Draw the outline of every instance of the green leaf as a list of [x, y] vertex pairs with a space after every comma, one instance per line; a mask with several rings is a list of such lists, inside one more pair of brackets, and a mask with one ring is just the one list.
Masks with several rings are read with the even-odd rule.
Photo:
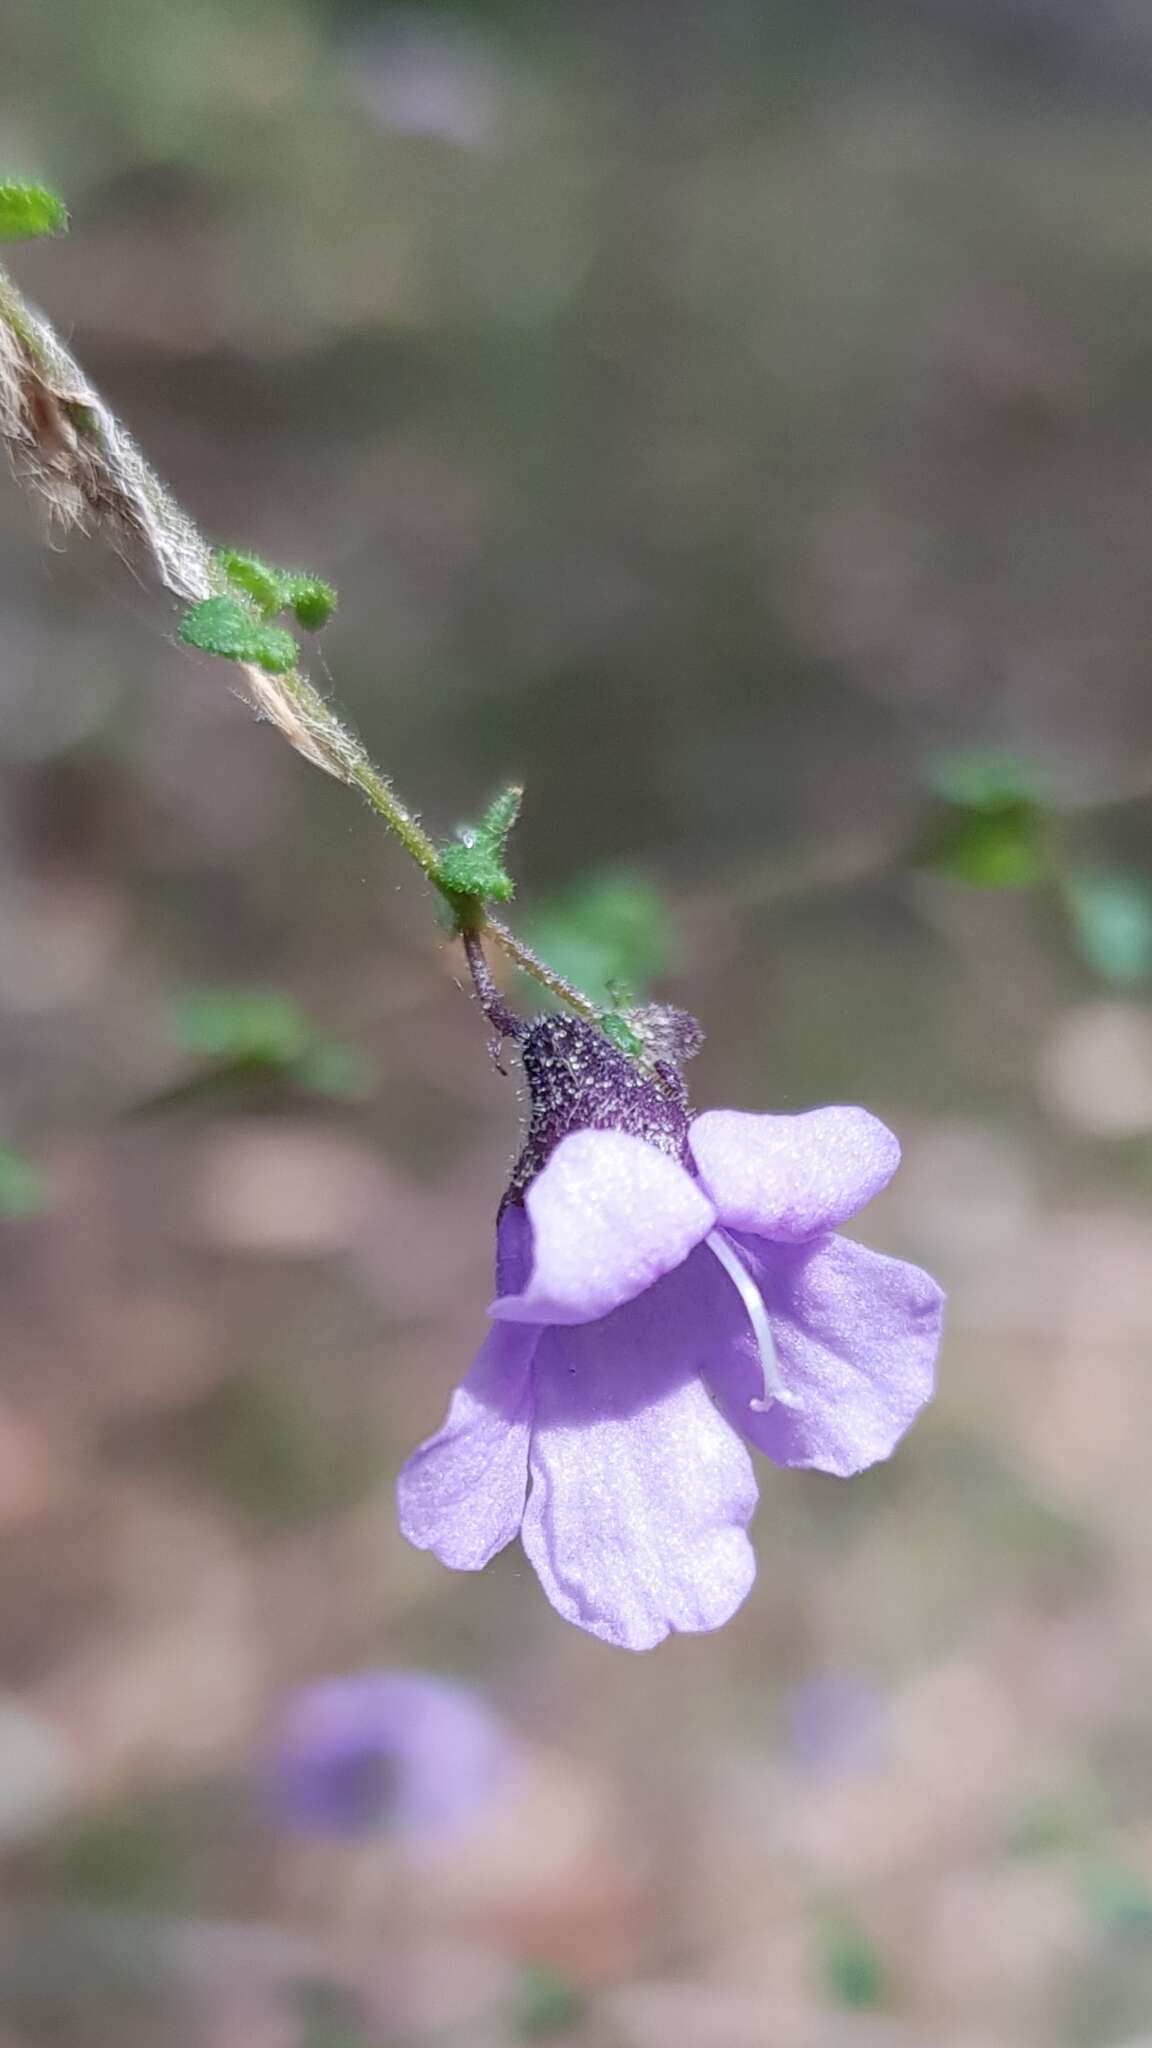
[[371, 1095], [374, 1085], [374, 1073], [370, 1062], [357, 1049], [338, 1043], [325, 1041], [316, 1043], [293, 1064], [293, 1076], [299, 1086], [314, 1094], [328, 1096], [336, 1099], [363, 1100]]
[[644, 1042], [621, 1014], [615, 1011], [609, 1011], [600, 1016], [597, 1021], [602, 1032], [617, 1049], [634, 1058], [642, 1057], [645, 1050]]
[[1120, 873], [1084, 872], [1071, 876], [1066, 891], [1078, 944], [1087, 963], [1104, 979], [1120, 987], [1135, 987], [1152, 980], [1152, 891], [1136, 876]]
[[509, 901], [514, 894], [514, 885], [504, 865], [504, 844], [518, 816], [523, 793], [519, 786], [509, 786], [492, 801], [478, 825], [467, 825], [459, 828], [456, 840], [442, 850], [434, 879], [449, 896], [474, 901]]
[[493, 801], [483, 815], [477, 834], [501, 851], [519, 816], [524, 793], [521, 785], [509, 785]]
[[454, 896], [502, 902], [510, 900], [514, 893], [514, 884], [504, 868], [500, 856], [489, 841], [477, 836], [470, 844], [463, 841], [445, 848], [440, 857], [435, 877], [439, 886]]
[[546, 1964], [530, 1963], [522, 1971], [520, 1997], [513, 2021], [516, 2037], [522, 2041], [535, 2041], [570, 2032], [583, 2019], [587, 2005], [587, 1995], [581, 1986], [565, 1974]]
[[338, 602], [337, 593], [333, 586], [314, 576], [294, 574], [285, 578], [286, 600], [301, 627], [310, 631], [317, 631], [327, 624]]
[[821, 1974], [828, 1992], [837, 2003], [853, 2010], [872, 2010], [882, 2005], [887, 1994], [887, 1977], [881, 1956], [873, 1943], [854, 1921], [844, 1916], [834, 1914], [825, 1921], [821, 1930]]
[[266, 619], [289, 608], [293, 611], [298, 623], [307, 630], [318, 630], [327, 623], [337, 604], [337, 593], [331, 585], [309, 573], [287, 571], [276, 568], [253, 555], [234, 550], [218, 550], [215, 557], [218, 567], [232, 584], [252, 599]]
[[0, 1218], [16, 1221], [30, 1219], [45, 1212], [48, 1206], [48, 1192], [42, 1172], [36, 1163], [23, 1154], [0, 1144]]
[[213, 1063], [210, 1069], [144, 1105], [149, 1110], [248, 1088], [257, 1077], [277, 1076], [310, 1094], [342, 1099], [361, 1099], [370, 1094], [374, 1079], [370, 1064], [355, 1048], [320, 1038], [291, 999], [275, 992], [240, 988], [197, 991], [178, 1002], [175, 1019], [180, 1040], [190, 1053]]
[[996, 809], [1022, 801], [1033, 801], [1037, 794], [1035, 774], [1017, 757], [1005, 751], [987, 750], [957, 750], [937, 754], [930, 758], [925, 769], [925, 780], [929, 788], [950, 804], [979, 810]]
[[250, 608], [240, 599], [222, 595], [202, 601], [185, 614], [180, 624], [179, 635], [183, 642], [200, 650], [227, 659], [254, 664], [273, 674], [283, 674], [294, 668], [298, 657], [298, 648], [292, 634], [254, 616]]
[[974, 887], [1001, 889], [1029, 888], [1052, 878], [1052, 862], [1045, 817], [1039, 806], [1021, 798], [984, 810], [959, 810], [945, 820], [923, 845], [918, 856], [919, 865]]
[[619, 1007], [610, 993], [612, 984], [624, 984], [638, 993], [667, 967], [674, 946], [670, 921], [661, 898], [646, 880], [625, 870], [608, 870], [590, 874], [535, 915], [529, 922], [527, 936], [532, 948], [569, 979], [596, 995], [604, 995], [613, 1008]]
[[284, 1066], [302, 1057], [314, 1043], [314, 1035], [292, 999], [274, 992], [244, 989], [209, 989], [195, 992], [177, 1002], [176, 1019], [179, 1037], [187, 1050], [203, 1057]]
[[247, 594], [265, 615], [273, 615], [285, 607], [281, 575], [255, 556], [232, 550], [218, 550], [215, 558], [219, 567], [230, 582]]
[[0, 183], [0, 240], [23, 240], [67, 232], [68, 216], [64, 204], [54, 193], [39, 185], [14, 182]]

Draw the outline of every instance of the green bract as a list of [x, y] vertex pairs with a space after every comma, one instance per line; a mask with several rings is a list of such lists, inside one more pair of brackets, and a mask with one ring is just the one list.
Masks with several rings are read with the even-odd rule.
[[436, 875], [439, 886], [454, 895], [485, 900], [507, 901], [514, 895], [514, 884], [504, 868], [499, 853], [491, 843], [478, 837], [470, 843], [460, 842], [445, 849], [441, 856]]
[[225, 659], [254, 664], [273, 674], [282, 674], [294, 669], [298, 653], [297, 644], [290, 633], [254, 615], [249, 606], [237, 598], [218, 596], [202, 601], [186, 613], [179, 627], [180, 638], [187, 644]]
[[519, 813], [523, 792], [519, 786], [513, 785], [501, 792], [488, 807], [478, 825], [461, 827], [456, 842], [443, 849], [433, 879], [446, 894], [474, 901], [507, 902], [514, 894], [514, 884], [504, 865], [504, 845]]
[[39, 185], [10, 182], [0, 184], [0, 240], [22, 240], [63, 233], [67, 230], [68, 216], [63, 203], [54, 193]]

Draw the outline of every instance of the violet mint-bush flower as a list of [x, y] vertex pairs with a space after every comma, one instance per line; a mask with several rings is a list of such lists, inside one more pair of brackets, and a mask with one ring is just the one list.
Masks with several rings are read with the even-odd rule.
[[269, 1789], [271, 1813], [283, 1826], [303, 1833], [354, 1838], [389, 1829], [413, 1839], [449, 1835], [462, 1828], [497, 1794], [509, 1776], [514, 1751], [510, 1736], [482, 1696], [472, 1688], [426, 1671], [382, 1668], [325, 1679], [295, 1689], [282, 1705], [272, 1742]]
[[479, 1570], [517, 1535], [559, 1614], [613, 1644], [646, 1650], [674, 1631], [704, 1631], [722, 1625], [745, 1599], [756, 1573], [747, 1528], [758, 1499], [749, 1447], [777, 1463], [849, 1476], [888, 1456], [932, 1393], [944, 1296], [920, 1268], [872, 1251], [837, 1233], [892, 1178], [901, 1157], [896, 1137], [864, 1108], [828, 1107], [783, 1117], [717, 1110], [692, 1117], [677, 1068], [663, 1060], [650, 1073], [585, 1022], [550, 1016], [530, 1028], [521, 1049], [533, 1105], [527, 1140], [499, 1214], [493, 1327], [438, 1432], [409, 1459], [399, 1479], [399, 1516], [406, 1538], [455, 1569]]
[[[452, 1404], [444, 1429], [411, 1459], [400, 1480], [401, 1521], [410, 1539], [460, 1569], [478, 1569], [517, 1533], [558, 1612], [607, 1640], [636, 1648], [722, 1623], [745, 1597], [755, 1571], [746, 1532], [757, 1494], [746, 1444], [779, 1462], [848, 1475], [888, 1455], [930, 1393], [942, 1298], [928, 1276], [834, 1234], [896, 1170], [896, 1139], [862, 1109], [831, 1108], [775, 1119], [722, 1111], [691, 1118], [677, 1067], [692, 1047], [665, 1019], [603, 1010], [492, 912], [516, 894], [505, 854], [523, 792], [511, 785], [449, 843], [439, 845], [306, 674], [293, 627], [316, 630], [330, 614], [336, 595], [319, 576], [275, 569], [250, 552], [213, 547], [159, 480], [63, 342], [0, 270], [0, 434], [17, 472], [65, 526], [93, 527], [122, 553], [127, 542], [184, 610], [180, 641], [229, 665], [256, 710], [302, 757], [364, 798], [447, 908], [486, 1018], [500, 1036], [520, 1040], [534, 1100], [528, 1142], [498, 1217], [496, 1326]], [[506, 1007], [486, 962], [489, 944], [574, 1014], [527, 1031]], [[0, 186], [0, 239], [57, 231], [66, 217], [55, 197], [25, 183]]]

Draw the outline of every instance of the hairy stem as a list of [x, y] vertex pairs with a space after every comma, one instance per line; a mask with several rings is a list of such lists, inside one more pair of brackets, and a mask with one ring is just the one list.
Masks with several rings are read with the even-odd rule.
[[[231, 586], [208, 541], [165, 487], [48, 322], [27, 304], [6, 274], [0, 269], [0, 440], [6, 442], [15, 474], [38, 493], [60, 525], [97, 531], [121, 552], [144, 558], [164, 588], [189, 603], [230, 592]], [[437, 887], [438, 851], [431, 837], [300, 667], [274, 675], [254, 663], [236, 662], [254, 709], [314, 765], [359, 791], [427, 878]], [[463, 937], [466, 949], [484, 933], [525, 973], [583, 1017], [596, 1020], [597, 1005], [544, 962], [502, 922], [478, 913]]]
[[525, 1033], [524, 1023], [509, 1007], [491, 974], [479, 932], [474, 929], [464, 929], [460, 935], [478, 1001], [486, 1017], [500, 1038], [521, 1039]]

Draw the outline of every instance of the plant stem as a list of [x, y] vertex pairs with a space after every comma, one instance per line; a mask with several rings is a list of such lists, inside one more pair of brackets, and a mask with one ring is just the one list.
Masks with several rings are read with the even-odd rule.
[[476, 929], [464, 929], [460, 936], [471, 974], [476, 995], [484, 1014], [499, 1036], [518, 1040], [525, 1035], [525, 1025], [505, 1001], [491, 973], [484, 951], [481, 936]]
[[547, 965], [530, 947], [499, 920], [490, 917], [485, 919], [482, 929], [518, 967], [586, 1021], [597, 1023], [601, 1013], [599, 1007], [575, 985]]
[[[48, 322], [27, 304], [6, 274], [0, 269], [0, 439], [7, 444], [15, 473], [41, 496], [62, 526], [97, 530], [123, 553], [126, 545], [145, 556], [161, 584], [175, 596], [194, 603], [215, 595], [235, 594], [209, 543], [155, 474]], [[441, 855], [432, 839], [302, 669], [274, 676], [254, 663], [237, 662], [257, 714], [276, 726], [293, 747], [316, 766], [359, 791], [422, 872], [459, 911], [459, 903], [436, 880]], [[545, 963], [501, 921], [485, 916], [477, 903], [473, 922], [460, 932], [481, 1003], [497, 1028], [512, 1036], [498, 1020], [513, 1018], [491, 978], [480, 941], [485, 934], [527, 975], [586, 1020], [596, 1021], [599, 1012], [590, 998]]]

